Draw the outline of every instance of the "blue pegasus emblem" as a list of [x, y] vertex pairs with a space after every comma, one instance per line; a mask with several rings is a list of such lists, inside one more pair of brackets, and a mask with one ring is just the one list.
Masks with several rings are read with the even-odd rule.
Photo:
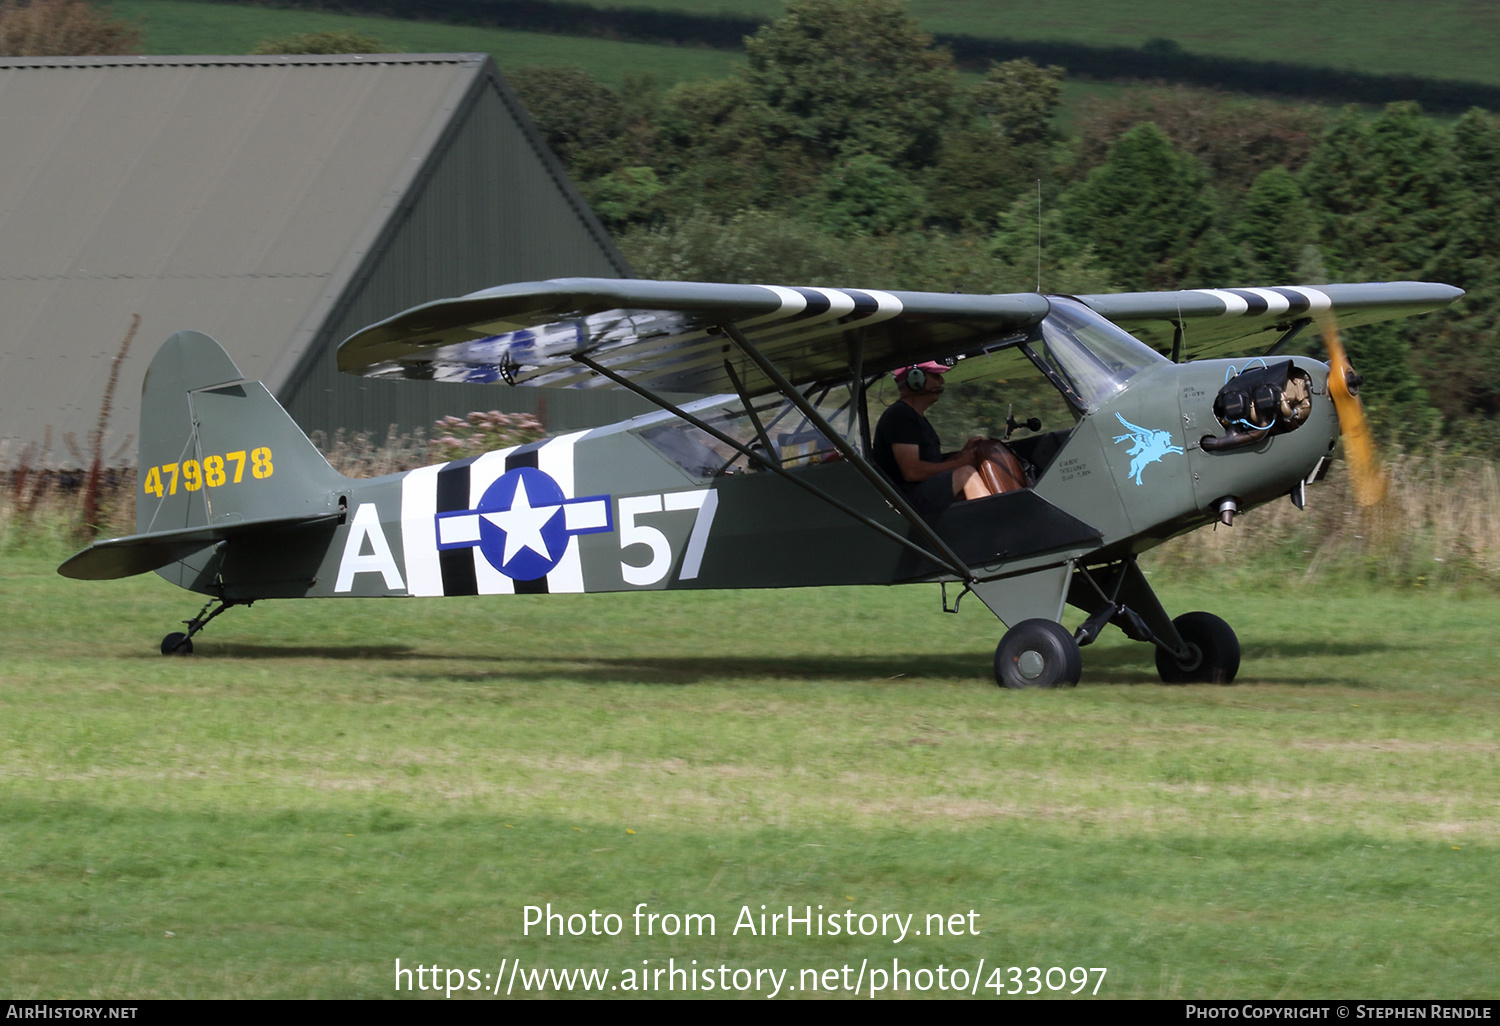
[[1129, 440], [1132, 444], [1128, 454], [1132, 457], [1130, 476], [1138, 486], [1142, 484], [1141, 473], [1148, 464], [1161, 461], [1167, 454], [1183, 454], [1183, 448], [1172, 444], [1170, 431], [1145, 428], [1132, 424], [1117, 412], [1116, 416], [1129, 433], [1113, 438], [1116, 445]]

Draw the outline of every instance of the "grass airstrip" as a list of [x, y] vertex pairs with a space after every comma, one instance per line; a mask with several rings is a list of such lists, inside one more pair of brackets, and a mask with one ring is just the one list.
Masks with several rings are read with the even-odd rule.
[[782, 970], [779, 997], [867, 994], [881, 970], [897, 996], [1003, 996], [1012, 989], [1066, 997], [1081, 967], [1100, 997], [1494, 997], [1500, 899], [1500, 663], [1491, 646], [1500, 599], [1289, 584], [1283, 588], [1164, 582], [1169, 609], [1214, 608], [1237, 627], [1246, 654], [1237, 686], [1160, 686], [1145, 647], [1114, 638], [1085, 650], [1085, 681], [1073, 691], [1001, 692], [987, 678], [998, 624], [971, 598], [957, 617], [941, 614], [935, 588], [397, 601], [265, 602], [215, 620], [189, 659], [157, 656], [157, 640], [198, 604], [153, 576], [88, 585], [56, 576], [61, 550], [7, 554], [0, 608], [0, 989], [9, 998], [347, 997], [477, 997], [568, 992], [542, 970], [609, 970], [600, 987], [674, 984], [765, 998]]

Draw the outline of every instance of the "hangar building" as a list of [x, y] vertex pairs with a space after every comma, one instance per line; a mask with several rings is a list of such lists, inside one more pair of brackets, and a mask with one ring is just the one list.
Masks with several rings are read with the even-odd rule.
[[[27, 446], [53, 435], [49, 464], [65, 468], [78, 462], [61, 440], [70, 433], [81, 446], [95, 427], [110, 366], [135, 313], [142, 323], [119, 377], [105, 455], [132, 465], [142, 376], [160, 340], [180, 329], [197, 329], [218, 338], [249, 377], [262, 379], [305, 429], [384, 431], [427, 426], [438, 416], [478, 409], [536, 411], [540, 390], [372, 381], [336, 373], [334, 347], [357, 328], [419, 303], [508, 282], [567, 276], [628, 277], [627, 263], [576, 191], [487, 54], [226, 57], [0, 58], [0, 469], [14, 467]], [[635, 396], [591, 391], [545, 393], [548, 427], [561, 430], [614, 420], [646, 408]]]

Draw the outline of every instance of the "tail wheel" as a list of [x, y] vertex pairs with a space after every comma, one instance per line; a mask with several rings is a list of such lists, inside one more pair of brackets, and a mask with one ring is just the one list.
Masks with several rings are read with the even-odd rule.
[[1191, 612], [1176, 618], [1172, 623], [1189, 648], [1191, 655], [1188, 660], [1180, 661], [1166, 650], [1158, 648], [1156, 654], [1157, 669], [1162, 681], [1170, 684], [1211, 683], [1227, 685], [1233, 683], [1240, 664], [1240, 647], [1237, 637], [1225, 620], [1206, 612]]
[[160, 650], [162, 655], [191, 655], [193, 651], [193, 644], [188, 635], [182, 632], [172, 632], [165, 636], [161, 643]]
[[1006, 633], [997, 647], [994, 666], [997, 685], [1009, 688], [1050, 688], [1075, 686], [1081, 676], [1082, 664], [1080, 648], [1070, 633], [1057, 622], [1039, 618], [1022, 621]]

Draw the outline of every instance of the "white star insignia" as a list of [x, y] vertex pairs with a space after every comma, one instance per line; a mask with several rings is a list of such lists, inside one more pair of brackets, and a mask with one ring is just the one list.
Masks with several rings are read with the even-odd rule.
[[507, 564], [524, 548], [529, 548], [546, 560], [553, 558], [542, 535], [542, 529], [559, 510], [560, 505], [548, 505], [533, 507], [525, 490], [524, 478], [518, 478], [510, 509], [499, 512], [486, 512], [481, 514], [494, 525], [505, 532], [506, 538], [503, 563]]

